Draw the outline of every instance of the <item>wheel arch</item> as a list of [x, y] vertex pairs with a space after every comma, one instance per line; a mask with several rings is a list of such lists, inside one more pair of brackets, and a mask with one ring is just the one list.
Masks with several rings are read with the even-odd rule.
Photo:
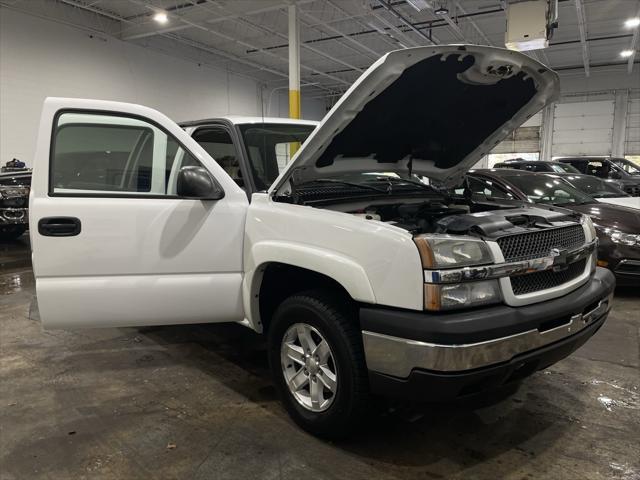
[[341, 292], [348, 298], [356, 302], [375, 303], [374, 293], [364, 268], [353, 260], [342, 254], [312, 246], [294, 244], [287, 242], [265, 242], [252, 246], [249, 259], [245, 259], [245, 264], [251, 266], [246, 275], [243, 284], [243, 292], [245, 313], [253, 329], [259, 332], [267, 331], [270, 316], [283, 299], [295, 293], [313, 288], [325, 288]]

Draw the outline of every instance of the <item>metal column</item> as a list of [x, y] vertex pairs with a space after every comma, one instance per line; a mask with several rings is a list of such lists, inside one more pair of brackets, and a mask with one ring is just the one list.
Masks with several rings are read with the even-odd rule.
[[615, 95], [614, 113], [612, 139], [612, 145], [611, 156], [623, 157], [625, 153], [626, 126], [629, 98], [629, 90], [616, 90]]
[[295, 119], [299, 119], [301, 114], [300, 101], [300, 36], [297, 6], [294, 4], [288, 6], [288, 26], [289, 46], [288, 50], [289, 60], [289, 117]]
[[539, 160], [546, 161], [552, 161], [552, 155], [553, 135], [554, 125], [555, 103], [551, 103], [545, 107], [542, 113], [542, 134]]

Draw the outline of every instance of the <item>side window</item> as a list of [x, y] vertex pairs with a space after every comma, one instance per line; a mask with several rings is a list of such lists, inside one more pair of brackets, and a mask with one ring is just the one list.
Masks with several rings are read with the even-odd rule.
[[589, 161], [587, 168], [588, 173], [602, 178], [607, 178], [608, 173], [608, 169], [603, 162], [597, 161]]
[[514, 200], [514, 196], [510, 193], [490, 180], [475, 178], [468, 178], [468, 185], [471, 190], [472, 198], [474, 195], [490, 199]]
[[225, 171], [239, 186], [243, 187], [244, 183], [236, 149], [230, 134], [224, 127], [205, 127], [195, 131], [193, 135], [194, 140], [202, 146], [203, 148]]
[[54, 194], [80, 194], [85, 193], [111, 195], [115, 194], [156, 195], [171, 195], [169, 184], [173, 169], [185, 164], [200, 165], [192, 155], [185, 151], [175, 139], [154, 125], [139, 119], [109, 115], [76, 113], [69, 113], [59, 115], [56, 127], [51, 155], [51, 168], [50, 191]]

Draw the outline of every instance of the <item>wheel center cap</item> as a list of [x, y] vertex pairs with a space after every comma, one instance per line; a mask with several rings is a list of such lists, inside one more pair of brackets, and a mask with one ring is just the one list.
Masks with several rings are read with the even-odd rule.
[[319, 363], [312, 357], [308, 357], [305, 361], [305, 366], [310, 373], [311, 374], [316, 374], [319, 369]]

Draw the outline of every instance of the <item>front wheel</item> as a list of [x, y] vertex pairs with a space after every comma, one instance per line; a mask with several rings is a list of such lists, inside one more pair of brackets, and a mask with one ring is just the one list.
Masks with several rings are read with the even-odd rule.
[[296, 423], [309, 432], [320, 436], [334, 438], [343, 436], [349, 432], [365, 412], [368, 398], [368, 382], [360, 331], [356, 321], [356, 310], [339, 296], [323, 291], [310, 291], [287, 298], [277, 309], [271, 322], [268, 339], [270, 365], [275, 382], [286, 409]]

